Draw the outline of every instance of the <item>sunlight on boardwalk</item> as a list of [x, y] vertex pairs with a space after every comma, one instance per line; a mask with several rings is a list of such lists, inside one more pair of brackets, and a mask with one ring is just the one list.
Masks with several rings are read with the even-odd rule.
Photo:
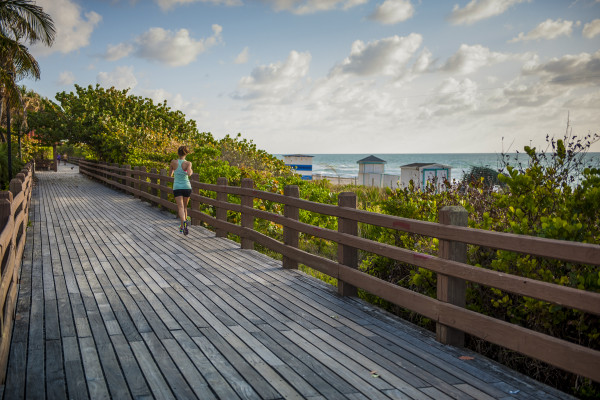
[[[16, 318], [3, 399], [35, 398], [112, 399], [136, 398], [179, 399], [277, 399], [282, 398], [343, 399], [472, 399], [552, 399], [568, 397], [471, 353], [438, 344], [430, 335], [356, 299], [338, 297], [332, 288], [297, 271], [282, 270], [281, 263], [253, 251], [241, 250], [235, 242], [217, 238], [208, 230], [192, 226], [188, 237], [178, 234], [178, 222], [173, 215], [80, 176], [77, 167], [59, 166], [59, 172], [37, 173], [39, 181], [34, 191]], [[462, 361], [461, 355], [473, 356], [475, 360]]]

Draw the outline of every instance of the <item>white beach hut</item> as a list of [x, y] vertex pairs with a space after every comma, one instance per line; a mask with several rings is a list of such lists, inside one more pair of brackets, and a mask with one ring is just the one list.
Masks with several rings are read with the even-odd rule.
[[416, 188], [423, 189], [428, 181], [429, 181], [436, 185], [436, 190], [441, 191], [445, 190], [444, 181], [451, 181], [451, 166], [435, 163], [413, 163], [401, 166], [401, 183], [402, 187], [408, 187], [411, 180], [412, 180]]
[[359, 185], [375, 187], [388, 187], [393, 188], [398, 187], [398, 184], [400, 177], [397, 175], [384, 174], [386, 161], [372, 155], [367, 157], [358, 161], [359, 167], [358, 179], [357, 184]]
[[312, 180], [312, 160], [314, 156], [309, 155], [295, 154], [291, 154], [287, 155], [283, 155], [284, 159], [284, 164], [291, 167], [296, 170], [297, 174], [301, 175], [303, 180]]

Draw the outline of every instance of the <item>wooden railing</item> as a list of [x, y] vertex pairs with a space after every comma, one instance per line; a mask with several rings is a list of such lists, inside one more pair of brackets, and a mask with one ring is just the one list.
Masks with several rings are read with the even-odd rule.
[[31, 198], [33, 178], [33, 168], [32, 164], [28, 164], [10, 182], [9, 191], [0, 191], [0, 253], [1, 259], [0, 284], [0, 384], [4, 383], [6, 368], [8, 359], [15, 313], [21, 264], [25, 245]]
[[[356, 288], [360, 288], [392, 303], [420, 314], [435, 321], [437, 325], [437, 339], [444, 343], [461, 346], [466, 333], [548, 363], [565, 370], [600, 382], [600, 351], [585, 347], [472, 311], [464, 308], [466, 281], [495, 288], [518, 295], [526, 296], [600, 316], [600, 293], [585, 291], [477, 267], [466, 264], [466, 245], [471, 244], [578, 263], [600, 265], [600, 245], [548, 239], [468, 228], [466, 211], [461, 207], [446, 207], [440, 211], [440, 223], [433, 223], [356, 210], [356, 199], [354, 193], [340, 193], [338, 206], [311, 202], [299, 199], [298, 186], [287, 186], [283, 195], [255, 190], [251, 179], [243, 179], [240, 187], [227, 186], [226, 178], [219, 178], [216, 185], [199, 182], [196, 173], [192, 177], [191, 216], [193, 225], [201, 221], [215, 228], [217, 236], [223, 237], [230, 233], [241, 237], [241, 248], [252, 249], [256, 243], [283, 255], [283, 268], [295, 268], [301, 263], [338, 279], [338, 292], [342, 295], [356, 295]], [[167, 195], [172, 193], [173, 178], [168, 177], [166, 170], [147, 172], [145, 167], [134, 168], [72, 160], [79, 163], [81, 173], [171, 210], [176, 210], [176, 205], [167, 199]], [[431, 270], [437, 273], [437, 300], [374, 277], [358, 270], [358, 249]], [[438, 257], [358, 237], [358, 222], [437, 238], [441, 241]], [[338, 263], [298, 249], [298, 232], [338, 243]], [[338, 218], [338, 232], [300, 222], [299, 215], [301, 209]], [[283, 243], [253, 230], [255, 217], [283, 225]], [[254, 199], [258, 199], [284, 204], [284, 215], [253, 209]], [[241, 226], [227, 222], [227, 210], [241, 213]], [[216, 218], [199, 211], [200, 204], [214, 206]], [[228, 203], [227, 195], [240, 196], [240, 204]], [[216, 199], [200, 195], [199, 190], [216, 192]]]

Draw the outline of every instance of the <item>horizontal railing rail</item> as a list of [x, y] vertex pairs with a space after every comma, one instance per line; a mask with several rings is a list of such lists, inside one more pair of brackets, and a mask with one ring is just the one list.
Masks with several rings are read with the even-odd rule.
[[[343, 295], [352, 295], [360, 288], [381, 298], [434, 320], [437, 324], [437, 337], [441, 342], [461, 346], [466, 333], [548, 363], [565, 370], [600, 382], [600, 351], [579, 345], [481, 314], [464, 308], [466, 281], [529, 297], [600, 316], [600, 293], [586, 291], [477, 267], [466, 264], [466, 243], [571, 262], [594, 265], [600, 265], [600, 245], [556, 240], [481, 230], [456, 225], [466, 225], [466, 210], [454, 206], [441, 211], [439, 224], [368, 212], [355, 209], [356, 200], [353, 193], [341, 193], [339, 205], [327, 205], [299, 199], [297, 187], [287, 187], [284, 195], [256, 190], [249, 179], [242, 180], [242, 187], [231, 187], [223, 177], [215, 184], [200, 183], [195, 173], [191, 180], [193, 190], [191, 215], [193, 224], [203, 222], [215, 228], [217, 236], [223, 237], [230, 233], [241, 237], [242, 248], [253, 249], [255, 243], [282, 254], [284, 268], [297, 268], [298, 262], [338, 279], [338, 292]], [[165, 170], [148, 172], [144, 167], [131, 168], [79, 160], [70, 160], [79, 164], [81, 173], [168, 209], [176, 211], [176, 205], [168, 200], [173, 180]], [[358, 249], [433, 271], [438, 274], [438, 299], [429, 297], [369, 275], [357, 269], [357, 253]], [[440, 253], [434, 256], [358, 237], [358, 222], [433, 237], [440, 239]], [[298, 249], [298, 234], [301, 233], [338, 243], [338, 262]], [[300, 209], [338, 218], [338, 232], [300, 222], [297, 214]], [[255, 218], [271, 221], [283, 227], [283, 242], [253, 230]], [[252, 208], [255, 199], [283, 204], [283, 215]], [[241, 213], [241, 225], [227, 221], [227, 211]], [[199, 210], [201, 203], [215, 208], [215, 217]], [[228, 202], [227, 195], [239, 196], [240, 204]], [[200, 195], [199, 190], [214, 192], [216, 198]]]
[[0, 384], [4, 384], [14, 321], [20, 271], [25, 246], [33, 181], [33, 164], [27, 164], [9, 184], [9, 191], [0, 191], [0, 259], [1, 263], [0, 276]]

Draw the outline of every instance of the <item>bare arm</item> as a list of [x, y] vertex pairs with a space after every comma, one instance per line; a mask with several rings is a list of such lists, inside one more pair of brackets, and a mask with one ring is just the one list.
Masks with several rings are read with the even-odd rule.
[[174, 160], [172, 160], [169, 167], [169, 176], [172, 177], [175, 169], [177, 168], [175, 167], [174, 169]]
[[185, 170], [188, 176], [191, 176], [193, 174], [192, 163], [190, 161], [186, 161], [187, 163]]

